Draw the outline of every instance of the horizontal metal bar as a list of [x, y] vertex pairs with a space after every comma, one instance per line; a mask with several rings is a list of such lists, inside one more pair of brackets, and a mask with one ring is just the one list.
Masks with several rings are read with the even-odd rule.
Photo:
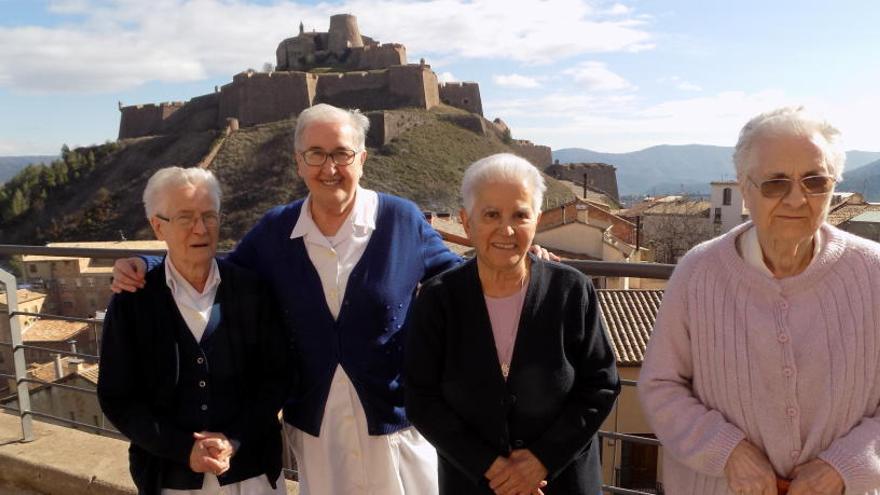
[[114, 429], [109, 429], [94, 425], [80, 422], [36, 411], [28, 411], [28, 413], [35, 417], [54, 420], [65, 424], [79, 426], [88, 429], [106, 432], [111, 434], [120, 435], [120, 432]]
[[12, 347], [13, 351], [19, 349], [27, 349], [38, 350], [58, 354], [62, 354], [68, 356], [81, 357], [96, 361], [99, 359], [100, 356], [94, 355], [63, 350], [45, 347], [23, 344], [19, 346], [14, 346], [9, 343], [4, 342], [0, 342], [0, 345], [6, 345]]
[[94, 248], [58, 247], [37, 246], [25, 245], [14, 245], [0, 244], [0, 254], [11, 255], [36, 255], [66, 257], [85, 257], [99, 259], [114, 259], [134, 256], [139, 254], [154, 255], [164, 255], [167, 251], [161, 250], [142, 249], [144, 250], [132, 249]]
[[634, 443], [658, 446], [662, 446], [659, 440], [640, 436], [600, 430], [598, 433], [598, 437]]
[[[633, 263], [585, 260], [566, 260], [565, 263], [581, 271], [589, 276], [630, 277], [661, 279], [668, 279], [676, 265], [666, 264], [634, 262]], [[123, 249], [55, 247], [0, 244], [0, 254], [15, 255], [40, 255], [66, 257], [84, 257], [102, 259], [113, 259], [122, 258], [145, 254], [152, 255], [164, 255], [166, 250], [147, 250]], [[226, 255], [227, 251], [220, 251], [218, 255]]]
[[92, 318], [73, 317], [40, 313], [36, 313], [15, 311], [10, 313], [10, 317], [17, 316], [33, 316], [45, 320], [53, 320], [73, 322], [78, 322], [94, 324], [103, 324], [103, 320]]
[[602, 485], [602, 491], [612, 494], [627, 495], [656, 495], [656, 492], [646, 492], [637, 490], [622, 488], [610, 485]]
[[638, 384], [637, 380], [625, 379], [620, 379], [620, 381], [621, 385], [626, 386], [637, 386]]
[[20, 381], [27, 383], [31, 383], [50, 386], [62, 388], [92, 395], [97, 395], [97, 389], [91, 389], [58, 383], [56, 382], [50, 382], [42, 380], [30, 378], [26, 378]]
[[[20, 409], [6, 405], [7, 404], [0, 403], [0, 409], [3, 409], [11, 412], [20, 413]], [[15, 396], [9, 396], [10, 399], [14, 397]]]
[[588, 276], [625, 277], [629, 277], [659, 279], [669, 279], [676, 265], [670, 264], [649, 263], [635, 262], [632, 263], [624, 262], [596, 261], [590, 260], [566, 260], [564, 263], [577, 269]]

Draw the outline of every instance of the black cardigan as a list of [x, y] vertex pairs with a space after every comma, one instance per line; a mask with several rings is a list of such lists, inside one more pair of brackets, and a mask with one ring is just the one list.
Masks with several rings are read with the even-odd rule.
[[412, 423], [439, 450], [441, 494], [492, 494], [483, 475], [497, 456], [507, 456], [512, 449], [528, 448], [548, 469], [548, 486], [543, 490], [545, 494], [598, 494], [601, 483], [596, 433], [609, 412], [620, 389], [615, 360], [600, 321], [596, 295], [590, 281], [579, 272], [561, 264], [540, 261], [531, 256], [532, 263], [529, 284], [521, 315], [508, 381], [503, 380], [475, 260], [436, 276], [423, 286], [413, 310], [406, 357], [406, 407]]
[[[182, 390], [181, 371], [183, 366], [197, 367], [196, 362], [182, 362], [184, 347], [179, 339], [191, 336], [166, 284], [164, 262], [147, 274], [145, 287], [137, 292], [114, 295], [104, 325], [98, 395], [103, 412], [130, 441], [130, 471], [140, 494], [159, 495], [163, 479], [174, 479], [175, 488], [201, 488], [203, 475], [191, 471], [188, 466], [194, 422], [188, 397], [196, 398], [205, 389]], [[208, 384], [223, 382], [217, 373], [232, 377], [231, 388], [214, 394], [226, 398], [213, 401], [202, 426], [221, 432], [240, 443], [228, 471], [220, 479], [221, 486], [264, 473], [273, 487], [281, 469], [281, 441], [278, 414], [296, 379], [296, 370], [292, 362], [293, 339], [280, 325], [273, 294], [252, 273], [218, 259], [221, 281], [214, 301], [220, 303], [220, 323], [211, 338], [210, 351], [205, 351], [209, 367]], [[212, 361], [209, 356], [222, 357], [223, 362]]]

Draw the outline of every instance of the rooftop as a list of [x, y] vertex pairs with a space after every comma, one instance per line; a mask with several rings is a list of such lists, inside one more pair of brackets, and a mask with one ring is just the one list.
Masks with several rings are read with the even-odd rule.
[[[25, 289], [19, 289], [16, 291], [17, 295], [17, 300], [18, 304], [21, 304], [47, 297], [46, 294], [41, 292]], [[0, 306], [5, 308], [7, 304], [7, 295], [5, 291], [0, 294]]]
[[602, 321], [608, 333], [609, 340], [619, 366], [640, 366], [644, 358], [645, 352], [663, 295], [664, 290], [624, 290], [598, 289], [597, 293]]
[[37, 342], [64, 342], [72, 338], [82, 332], [88, 330], [89, 326], [87, 323], [44, 319], [38, 320], [23, 330], [22, 334], [22, 338], [24, 342], [32, 343]]

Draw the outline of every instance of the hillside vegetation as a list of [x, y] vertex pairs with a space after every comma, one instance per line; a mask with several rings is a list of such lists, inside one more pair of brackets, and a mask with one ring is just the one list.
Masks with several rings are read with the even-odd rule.
[[[141, 138], [70, 151], [66, 154], [87, 164], [78, 168], [78, 178], [50, 187], [42, 187], [41, 177], [50, 175], [49, 167], [29, 167], [0, 190], [0, 213], [4, 204], [10, 205], [0, 224], [0, 235], [4, 243], [41, 244], [48, 242], [83, 240], [152, 239], [141, 202], [141, 194], [149, 176], [158, 169], [173, 164], [188, 166], [196, 165], [220, 136], [219, 131]], [[456, 212], [461, 204], [458, 191], [464, 169], [475, 160], [493, 153], [509, 150], [500, 139], [480, 135], [438, 118], [437, 112], [425, 112], [426, 123], [409, 131], [382, 148], [370, 149], [362, 183], [365, 187], [411, 199], [424, 210]], [[227, 248], [238, 239], [271, 207], [303, 197], [307, 192], [304, 183], [296, 174], [292, 155], [295, 119], [241, 129], [227, 138], [211, 166], [222, 184], [224, 217], [220, 234]], [[573, 199], [572, 191], [548, 176], [548, 198], [551, 204]], [[27, 191], [35, 191], [40, 201], [30, 201], [27, 208], [12, 208], [10, 199], [23, 184], [31, 184]]]

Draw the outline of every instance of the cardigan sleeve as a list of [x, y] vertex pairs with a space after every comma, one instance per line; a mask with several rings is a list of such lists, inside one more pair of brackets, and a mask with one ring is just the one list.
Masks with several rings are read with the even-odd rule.
[[451, 251], [444, 243], [439, 233], [429, 225], [422, 214], [416, 210], [420, 243], [424, 265], [424, 276], [422, 280], [424, 281], [462, 262], [462, 258]]
[[620, 390], [620, 382], [616, 366], [616, 361], [606, 337], [606, 333], [600, 319], [596, 294], [592, 286], [586, 278], [580, 277], [580, 297], [574, 297], [566, 311], [579, 320], [581, 340], [572, 363], [575, 367], [575, 382], [565, 405], [553, 425], [536, 441], [529, 448], [548, 470], [548, 480], [553, 479], [578, 456], [594, 437], [610, 411]]
[[818, 458], [830, 464], [842, 477], [845, 485], [845, 493], [859, 494], [872, 492], [880, 486], [880, 409], [876, 409], [872, 416], [866, 416], [854, 427], [847, 433], [833, 441], [829, 448], [819, 454]]
[[136, 445], [153, 455], [187, 465], [194, 440], [192, 432], [184, 431], [155, 415], [147, 401], [148, 394], [144, 392], [150, 385], [141, 382], [137, 368], [138, 347], [135, 336], [137, 332], [135, 321], [138, 317], [135, 306], [125, 303], [133, 298], [134, 294], [119, 294], [112, 299], [104, 322], [98, 385], [97, 389], [99, 402], [103, 412], [118, 430]]
[[405, 402], [408, 418], [439, 452], [444, 457], [476, 484], [484, 479], [484, 474], [499, 455], [498, 451], [480, 439], [480, 435], [466, 424], [443, 398], [441, 387], [445, 344], [444, 329], [446, 325], [442, 303], [436, 295], [437, 286], [430, 286], [422, 289], [415, 303], [410, 322], [409, 336], [405, 356]]
[[706, 406], [693, 394], [692, 381], [694, 375], [692, 350], [687, 312], [687, 282], [691, 275], [695, 259], [686, 256], [676, 269], [668, 284], [656, 321], [639, 378], [638, 391], [643, 410], [647, 420], [666, 451], [691, 469], [709, 476], [722, 477], [730, 453], [745, 437], [745, 432], [726, 420], [722, 413]]

